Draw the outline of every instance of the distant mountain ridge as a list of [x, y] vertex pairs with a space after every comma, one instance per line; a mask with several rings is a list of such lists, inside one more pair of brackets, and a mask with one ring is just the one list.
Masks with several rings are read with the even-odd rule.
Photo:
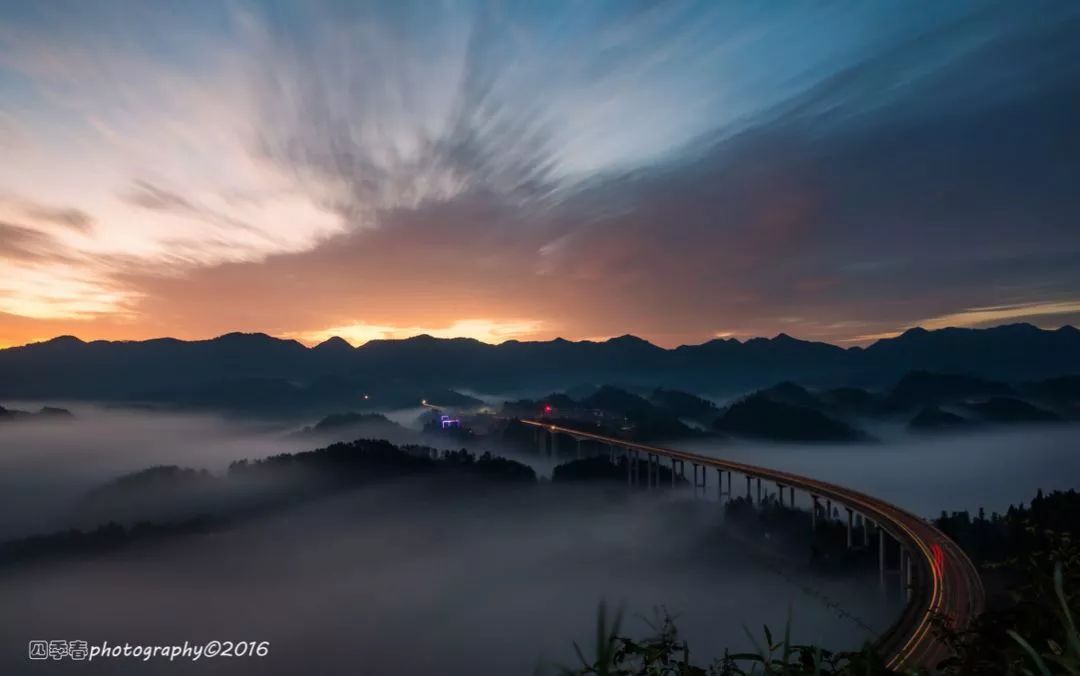
[[1015, 383], [1080, 373], [1080, 332], [1071, 326], [1049, 331], [1023, 323], [983, 329], [913, 329], [863, 348], [800, 340], [786, 335], [746, 340], [720, 339], [666, 350], [629, 334], [602, 342], [556, 340], [536, 342], [509, 341], [495, 346], [467, 338], [441, 339], [425, 335], [399, 340], [375, 340], [358, 347], [333, 338], [315, 347], [262, 334], [231, 333], [213, 339], [193, 341], [164, 338], [142, 341], [83, 341], [67, 335], [40, 343], [0, 350], [0, 398], [169, 399], [179, 392], [189, 397], [242, 401], [249, 396], [286, 409], [302, 401], [324, 404], [351, 403], [358, 392], [410, 392], [419, 386], [469, 389], [482, 392], [541, 391], [594, 381], [662, 386], [715, 394], [743, 392], [788, 380], [821, 387], [890, 385], [913, 369], [946, 372]]

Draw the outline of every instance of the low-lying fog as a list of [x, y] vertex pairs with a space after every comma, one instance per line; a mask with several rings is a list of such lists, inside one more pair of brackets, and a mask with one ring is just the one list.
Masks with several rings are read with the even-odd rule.
[[1036, 426], [998, 427], [964, 433], [932, 435], [899, 434], [886, 430], [880, 442], [845, 444], [778, 444], [747, 442], [701, 442], [671, 441], [667, 446], [792, 472], [854, 488], [882, 498], [927, 518], [938, 516], [942, 510], [952, 511], [985, 509], [1002, 512], [1011, 504], [1028, 503], [1038, 490], [1077, 489], [1080, 475], [1080, 425], [1053, 424]]
[[[232, 461], [314, 449], [330, 443], [324, 438], [307, 438], [296, 435], [297, 427], [229, 419], [211, 414], [170, 413], [116, 409], [77, 403], [60, 403], [76, 416], [71, 419], [56, 418], [17, 420], [0, 423], [0, 541], [68, 526], [66, 515], [86, 492], [115, 477], [157, 465], [177, 465], [221, 473]], [[421, 436], [406, 428], [389, 440], [398, 443], [420, 443]], [[402, 424], [413, 422], [423, 409], [413, 409], [388, 415]], [[4, 402], [10, 409], [37, 410], [43, 404], [36, 402]], [[460, 444], [424, 438], [423, 443], [436, 447], [457, 448]]]
[[[1037, 489], [1074, 488], [1080, 468], [1080, 424], [1007, 428], [1001, 427], [975, 432], [922, 436], [887, 430], [873, 430], [882, 441], [867, 444], [791, 445], [737, 441], [671, 442], [667, 445], [805, 474], [863, 490], [930, 517], [944, 510], [1004, 510], [1010, 504], [1030, 500]], [[221, 471], [233, 460], [304, 450], [325, 445], [328, 440], [293, 436], [296, 429], [224, 419], [219, 416], [127, 411], [74, 404], [75, 420], [19, 421], [0, 424], [0, 540], [64, 526], [63, 513], [87, 491], [119, 475], [155, 465], [170, 464]], [[419, 443], [450, 448], [460, 444], [424, 437], [406, 428], [391, 442]], [[531, 463], [541, 475], [549, 474], [557, 459], [510, 456]], [[388, 417], [402, 425], [414, 423], [422, 408], [388, 413]], [[34, 410], [39, 405], [25, 404], [20, 407]]]
[[[0, 674], [25, 669], [26, 640], [38, 638], [180, 643], [186, 640], [270, 640], [272, 660], [161, 666], [107, 662], [84, 669], [88, 673], [381, 673], [530, 674], [539, 663], [573, 661], [571, 640], [591, 647], [597, 603], [602, 599], [627, 603], [629, 631], [641, 634], [654, 605], [667, 605], [693, 646], [703, 653], [748, 647], [741, 627], [782, 626], [791, 605], [795, 640], [840, 648], [858, 645], [867, 634], [712, 532], [719, 512], [686, 513], [687, 506], [644, 498], [617, 500], [594, 487], [436, 498], [414, 485], [364, 489], [219, 533], [139, 545], [89, 563], [62, 561], [0, 572]], [[204, 416], [142, 413], [75, 406], [75, 420], [17, 421], [0, 426], [0, 541], [62, 526], [74, 502], [89, 490], [121, 474], [163, 463], [222, 471], [230, 461], [322, 446], [287, 429]], [[1072, 488], [1080, 470], [1080, 427], [1055, 426], [926, 437], [884, 435], [888, 442], [835, 446], [672, 442], [681, 447], [806, 474], [865, 490], [930, 517], [945, 509], [997, 509], [1029, 499], [1037, 489]], [[800, 578], [879, 628], [888, 624], [896, 613], [856, 581]], [[544, 474], [552, 463], [534, 464]]]
[[[655, 606], [666, 605], [703, 660], [727, 648], [748, 649], [742, 625], [758, 633], [765, 622], [780, 632], [791, 605], [795, 637], [839, 648], [858, 645], [867, 634], [724, 540], [713, 536], [720, 515], [706, 504], [643, 498], [625, 501], [589, 487], [504, 490], [468, 495], [426, 492], [416, 481], [357, 491], [263, 519], [236, 530], [132, 548], [91, 563], [58, 563], [0, 576], [0, 664], [25, 665], [26, 640], [43, 636], [145, 644], [221, 639], [271, 641], [271, 658], [264, 660], [219, 660], [189, 665], [94, 664], [85, 673], [432, 674], [531, 674], [538, 666], [573, 663], [572, 640], [591, 650], [599, 600], [626, 604], [626, 631], [642, 636]], [[878, 628], [886, 626], [896, 611], [882, 606], [873, 592], [848, 579], [813, 579], [813, 586]]]

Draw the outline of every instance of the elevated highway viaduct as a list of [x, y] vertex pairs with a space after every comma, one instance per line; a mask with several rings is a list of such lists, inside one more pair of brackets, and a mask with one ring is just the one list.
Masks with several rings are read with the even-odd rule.
[[878, 638], [877, 645], [892, 669], [924, 668], [931, 671], [950, 654], [932, 628], [937, 617], [958, 629], [968, 628], [983, 608], [985, 594], [978, 571], [963, 551], [948, 537], [924, 519], [876, 497], [835, 484], [787, 472], [569, 428], [539, 420], [523, 420], [525, 424], [535, 428], [542, 448], [557, 448], [559, 437], [592, 442], [607, 448], [613, 461], [619, 453], [626, 458], [627, 480], [629, 485], [659, 486], [660, 462], [670, 463], [673, 483], [677, 472], [685, 476], [686, 465], [692, 465], [695, 494], [708, 492], [708, 471], [716, 471], [716, 493], [719, 498], [732, 497], [733, 474], [741, 478], [734, 483], [740, 493], [745, 480], [746, 498], [761, 500], [762, 481], [776, 483], [781, 504], [786, 490], [792, 507], [798, 490], [810, 496], [812, 521], [834, 518], [834, 507], [846, 513], [848, 547], [855, 546], [855, 531], [862, 531], [862, 545], [869, 546], [871, 529], [877, 532], [880, 584], [886, 584], [886, 546], [890, 540], [900, 547], [898, 578], [908, 602], [897, 621]]

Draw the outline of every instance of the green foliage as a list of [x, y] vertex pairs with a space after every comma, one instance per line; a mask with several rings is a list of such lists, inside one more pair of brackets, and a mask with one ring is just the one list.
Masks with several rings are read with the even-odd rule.
[[1008, 634], [1021, 648], [1025, 654], [1027, 665], [1020, 668], [1020, 673], [1027, 675], [1037, 673], [1043, 676], [1050, 676], [1057, 674], [1080, 675], [1080, 632], [1077, 628], [1075, 618], [1065, 591], [1064, 582], [1063, 564], [1059, 561], [1054, 569], [1053, 580], [1053, 588], [1057, 603], [1056, 614], [1061, 631], [1058, 641], [1053, 638], [1045, 638], [1045, 650], [1040, 650], [1014, 630], [1008, 630]]
[[649, 624], [653, 632], [645, 638], [635, 639], [621, 636], [622, 612], [618, 611], [609, 625], [605, 604], [601, 604], [598, 615], [596, 643], [593, 657], [586, 657], [578, 645], [574, 645], [580, 665], [576, 667], [560, 667], [558, 673], [562, 676], [774, 676], [886, 676], [893, 673], [885, 666], [884, 661], [869, 645], [856, 652], [835, 653], [819, 647], [793, 644], [790, 635], [790, 617], [786, 624], [783, 636], [778, 641], [768, 627], [763, 627], [761, 638], [746, 629], [746, 634], [754, 650], [746, 653], [728, 653], [708, 664], [697, 664], [692, 661], [690, 647], [680, 637], [673, 618], [662, 609], [657, 612], [657, 621]]
[[1052, 492], [1046, 495], [1040, 490], [1028, 505], [1011, 505], [1005, 513], [988, 515], [981, 508], [974, 517], [967, 511], [944, 513], [935, 521], [935, 525], [957, 542], [977, 564], [1001, 564], [1017, 558], [1034, 554], [1041, 556], [1059, 546], [1062, 538], [1080, 536], [1080, 492], [1073, 490]]
[[[986, 516], [981, 510], [974, 520], [966, 511], [943, 516], [936, 523], [961, 544], [982, 566], [990, 595], [988, 606], [972, 626], [960, 631], [952, 627], [946, 618], [935, 618], [936, 633], [953, 652], [934, 672], [946, 676], [1080, 676], [1080, 632], [1076, 623], [1080, 612], [1080, 493], [1069, 491], [1045, 495], [1040, 491], [1029, 506], [1011, 507], [1006, 514]], [[723, 657], [705, 665], [692, 662], [690, 647], [680, 637], [672, 617], [663, 612], [647, 638], [633, 639], [620, 635], [621, 611], [609, 625], [603, 604], [600, 609], [595, 656], [588, 658], [578, 649], [579, 667], [560, 669], [563, 676], [882, 676], [892, 673], [870, 645], [857, 652], [834, 652], [815, 646], [796, 645], [790, 639], [790, 618], [779, 641], [766, 626], [760, 637], [746, 631], [753, 652], [731, 654], [725, 651]]]
[[1025, 520], [1026, 541], [1042, 543], [1033, 549], [1015, 551], [1009, 558], [985, 566], [987, 578], [1002, 588], [971, 628], [961, 632], [953, 630], [943, 621], [938, 622], [938, 635], [952, 647], [953, 656], [941, 665], [942, 673], [950, 675], [985, 674], [1017, 675], [1022, 674], [1080, 674], [1080, 649], [1078, 645], [1075, 609], [1080, 601], [1080, 550], [1071, 534], [1039, 528], [1033, 518]]
[[[1040, 535], [1056, 545], [1046, 550], [1029, 553], [1005, 563], [1015, 578], [1011, 590], [1017, 602], [1006, 609], [985, 612], [973, 627], [961, 632], [951, 630], [941, 618], [937, 624], [937, 632], [955, 654], [938, 666], [937, 672], [947, 676], [1080, 676], [1080, 631], [1077, 624], [1079, 598], [1074, 590], [1080, 585], [1080, 551], [1069, 537], [1044, 533]], [[559, 676], [885, 676], [895, 673], [885, 666], [885, 660], [869, 645], [856, 652], [832, 652], [817, 646], [794, 644], [790, 636], [790, 617], [782, 637], [776, 638], [768, 627], [764, 627], [760, 636], [745, 630], [752, 652], [725, 654], [707, 665], [693, 662], [689, 645], [681, 639], [674, 621], [666, 612], [658, 611], [659, 621], [650, 625], [652, 633], [638, 640], [621, 635], [622, 611], [609, 623], [605, 606], [601, 604], [598, 617], [595, 654], [588, 658], [575, 643], [579, 667], [560, 667]], [[1047, 574], [1048, 561], [1053, 561], [1053, 574]]]

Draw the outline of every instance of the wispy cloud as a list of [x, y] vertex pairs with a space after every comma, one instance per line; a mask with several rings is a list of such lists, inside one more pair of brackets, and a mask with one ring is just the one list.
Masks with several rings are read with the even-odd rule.
[[48, 233], [29, 227], [0, 221], [0, 259], [6, 259], [10, 261], [30, 261], [55, 258], [59, 255], [56, 242]]
[[961, 327], [981, 326], [1031, 318], [1038, 318], [1050, 315], [1059, 315], [1080, 314], [1080, 299], [1051, 302], [1041, 302], [973, 308], [925, 320], [919, 323], [925, 328], [930, 329], [944, 328], [952, 326]]
[[1038, 302], [1019, 304], [972, 308], [944, 315], [922, 319], [905, 328], [878, 333], [858, 335], [842, 339], [838, 342], [849, 343], [866, 343], [898, 336], [909, 328], [920, 327], [930, 330], [934, 330], [953, 327], [958, 328], [982, 327], [1020, 321], [1037, 321], [1047, 317], [1058, 316], [1080, 316], [1080, 300], [1065, 300], [1052, 302]]
[[61, 225], [83, 233], [88, 233], [94, 220], [87, 212], [71, 207], [52, 207], [36, 204], [29, 204], [24, 207], [27, 217], [36, 221], [43, 221]]

